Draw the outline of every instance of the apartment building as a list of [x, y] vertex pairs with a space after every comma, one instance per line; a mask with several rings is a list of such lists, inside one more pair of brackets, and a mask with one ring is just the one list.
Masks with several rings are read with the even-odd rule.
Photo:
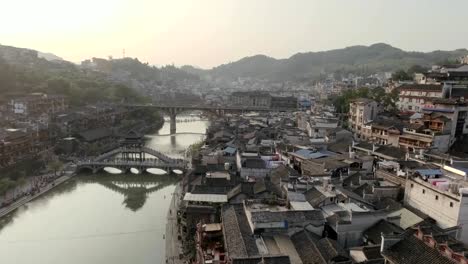
[[399, 110], [403, 111], [416, 112], [421, 112], [428, 100], [436, 98], [444, 98], [444, 90], [442, 84], [406, 84], [399, 87], [399, 98], [396, 104]]
[[52, 114], [63, 111], [68, 107], [64, 96], [60, 95], [52, 95], [37, 93], [17, 98], [11, 99], [10, 104], [9, 102], [11, 112], [15, 114], [28, 116], [29, 115], [33, 115], [45, 113]]
[[356, 136], [358, 138], [362, 139], [366, 139], [370, 137], [372, 133], [371, 128], [367, 124], [376, 118], [379, 113], [382, 112], [382, 107], [375, 101], [370, 99], [364, 98], [354, 99], [350, 104], [349, 115], [349, 126], [351, 130]]

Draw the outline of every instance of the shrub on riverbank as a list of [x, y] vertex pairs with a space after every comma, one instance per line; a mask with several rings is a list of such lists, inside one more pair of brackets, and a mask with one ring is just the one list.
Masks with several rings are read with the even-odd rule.
[[203, 140], [201, 140], [189, 146], [187, 150], [187, 155], [192, 158], [197, 158], [200, 154], [200, 152], [202, 148], [205, 144], [205, 141]]

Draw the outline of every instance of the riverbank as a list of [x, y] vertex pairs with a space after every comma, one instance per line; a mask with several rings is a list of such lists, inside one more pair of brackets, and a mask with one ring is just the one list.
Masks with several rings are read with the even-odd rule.
[[[171, 199], [178, 182], [184, 180], [174, 176], [144, 175], [111, 175], [103, 172], [95, 175], [84, 173], [70, 180], [6, 216], [0, 224], [0, 263], [30, 264], [32, 262], [55, 264], [65, 263], [70, 264], [99, 264], [104, 263], [123, 264], [134, 263], [145, 264], [166, 263], [166, 237], [173, 231], [177, 234], [176, 209], [171, 209], [172, 216], [169, 215], [169, 208], [177, 202], [177, 197]], [[167, 121], [157, 133], [146, 135], [145, 146], [155, 149], [171, 157], [182, 158], [187, 148], [202, 139], [203, 135], [189, 134], [177, 134], [173, 136], [157, 136], [170, 133], [170, 125]], [[178, 132], [205, 132], [209, 121], [185, 122], [177, 124]], [[171, 250], [170, 254], [179, 257], [180, 251]], [[169, 217], [173, 228], [166, 231]], [[176, 234], [171, 244], [177, 245], [178, 238]], [[167, 263], [184, 263], [178, 259]]]
[[44, 194], [50, 190], [56, 187], [70, 179], [73, 176], [61, 176], [45, 186], [38, 191], [38, 192], [33, 195], [28, 195], [24, 197], [17, 200], [11, 204], [7, 206], [0, 209], [0, 218], [5, 216], [14, 211], [20, 207]]
[[181, 186], [182, 182], [179, 182], [176, 187], [172, 196], [171, 202], [167, 217], [166, 230], [165, 238], [166, 240], [166, 263], [175, 264], [180, 264], [185, 263], [183, 259], [179, 259], [182, 254], [182, 247], [181, 242], [179, 239], [179, 231], [177, 219], [177, 214], [179, 207], [180, 201], [180, 197], [182, 194], [182, 190]]

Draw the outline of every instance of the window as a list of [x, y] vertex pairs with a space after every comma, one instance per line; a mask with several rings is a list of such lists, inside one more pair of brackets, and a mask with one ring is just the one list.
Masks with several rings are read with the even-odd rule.
[[425, 189], [422, 189], [422, 193], [425, 194]]
[[453, 202], [450, 202], [450, 207], [453, 207]]
[[439, 197], [438, 196], [437, 194], [435, 197], [435, 198], [437, 201]]
[[412, 182], [410, 186], [412, 189], [414, 186], [414, 184]]

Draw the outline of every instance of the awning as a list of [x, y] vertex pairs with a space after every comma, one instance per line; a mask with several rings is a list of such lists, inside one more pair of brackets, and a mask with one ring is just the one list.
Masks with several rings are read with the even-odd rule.
[[396, 162], [392, 161], [380, 161], [382, 162], [378, 162], [379, 166], [382, 168], [398, 168], [399, 166], [400, 165]]
[[202, 202], [219, 203], [227, 203], [228, 199], [227, 200], [227, 195], [215, 194], [198, 194], [186, 193], [184, 197], [184, 201]]

